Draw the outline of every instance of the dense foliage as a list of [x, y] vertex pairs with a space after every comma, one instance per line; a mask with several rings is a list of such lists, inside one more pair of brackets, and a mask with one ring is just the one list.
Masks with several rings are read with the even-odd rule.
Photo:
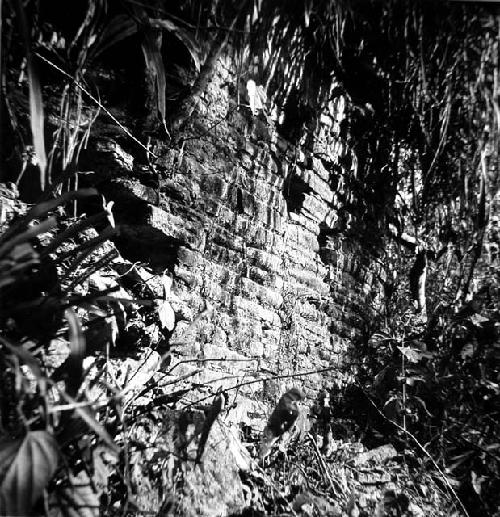
[[[121, 407], [119, 390], [108, 378], [92, 377], [84, 367], [84, 357], [94, 353], [106, 365], [122, 319], [149, 318], [167, 341], [173, 318], [165, 280], [163, 298], [131, 301], [108, 296], [124, 286], [118, 280], [111, 286], [93, 275], [108, 269], [118, 252], [107, 240], [116, 232], [110, 204], [97, 197], [102, 208], [95, 216], [79, 217], [73, 201], [99, 195], [93, 190], [78, 190], [79, 158], [97, 118], [108, 118], [118, 135], [143, 154], [145, 163], [155, 171], [154, 141], [163, 140], [176, 147], [176, 130], [189, 120], [223, 50], [231, 53], [238, 64], [241, 83], [233, 86], [238, 93], [250, 78], [260, 87], [283, 136], [305, 147], [318, 127], [322, 110], [334, 99], [347, 98], [348, 115], [340, 130], [355, 163], [344, 189], [353, 195], [342, 207], [354, 217], [355, 225], [341, 229], [369, 242], [382, 265], [385, 299], [376, 319], [368, 321], [355, 363], [358, 384], [340, 395], [334, 392], [333, 418], [321, 424], [340, 436], [345, 428], [373, 445], [392, 439], [416, 472], [431, 471], [448, 493], [458, 495], [469, 516], [498, 513], [500, 442], [499, 256], [498, 212], [500, 108], [498, 83], [500, 19], [494, 7], [448, 3], [397, 1], [291, 1], [192, 2], [78, 1], [68, 13], [65, 2], [13, 0], [2, 5], [1, 60], [1, 182], [15, 182], [31, 209], [19, 202], [15, 221], [3, 221], [0, 243], [0, 309], [2, 436], [0, 447], [0, 503], [7, 513], [43, 512], [43, 491], [50, 486], [50, 504], [68, 515], [79, 505], [110, 512], [116, 503], [130, 500], [126, 421], [132, 414]], [[323, 490], [331, 483], [315, 443], [309, 443], [295, 453]], [[110, 405], [89, 410], [86, 392], [99, 388]], [[50, 353], [56, 345], [65, 350], [66, 360], [55, 365]], [[108, 498], [98, 498], [107, 488], [107, 477], [117, 463]], [[368, 239], [367, 226], [380, 228], [381, 239]], [[317, 454], [315, 463], [307, 463], [311, 451]], [[140, 69], [141, 81], [129, 81]], [[108, 101], [120, 108], [107, 110]], [[113, 75], [114, 89], [105, 74]]]

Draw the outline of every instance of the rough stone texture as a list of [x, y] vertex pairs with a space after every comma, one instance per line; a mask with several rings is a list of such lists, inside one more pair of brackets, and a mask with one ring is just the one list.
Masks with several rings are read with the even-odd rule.
[[[115, 201], [114, 214], [123, 231], [117, 243], [128, 259], [146, 261], [157, 272], [167, 268], [174, 277], [174, 291], [180, 301], [177, 312], [195, 317], [209, 301], [214, 309], [210, 317], [200, 320], [190, 346], [176, 348], [173, 359], [205, 359], [203, 371], [197, 380], [200, 384], [210, 380], [215, 388], [272, 375], [287, 375], [333, 367], [333, 372], [313, 374], [280, 382], [278, 392], [295, 382], [312, 398], [323, 385], [342, 381], [341, 367], [348, 349], [360, 334], [364, 320], [370, 320], [372, 294], [378, 291], [369, 253], [345, 232], [353, 215], [344, 211], [339, 198], [345, 176], [355, 174], [355, 165], [349, 169], [342, 168], [343, 159], [350, 151], [339, 135], [345, 102], [342, 98], [335, 99], [321, 117], [312, 145], [294, 146], [282, 139], [262, 115], [253, 117], [247, 108], [237, 105], [225, 85], [236, 82], [229, 59], [222, 58], [213, 79], [199, 102], [198, 111], [171, 147], [160, 145], [156, 148], [155, 177], [147, 172], [147, 168], [106, 137], [93, 140], [92, 155], [96, 164], [93, 178], [107, 198]], [[265, 384], [256, 383], [242, 388], [241, 395], [272, 401], [276, 394]], [[171, 339], [180, 339], [185, 325], [179, 323]], [[224, 361], [236, 354], [249, 362]]]
[[[133, 453], [132, 460], [132, 487], [141, 509], [153, 512], [160, 510], [161, 514], [180, 515], [188, 517], [201, 515], [214, 516], [226, 515], [236, 512], [244, 506], [243, 489], [238, 473], [240, 469], [248, 470], [251, 459], [232, 429], [223, 422], [216, 421], [212, 427], [205, 448], [202, 461], [199, 465], [195, 464], [198, 443], [195, 437], [200, 434], [204, 423], [203, 415], [198, 411], [167, 411], [164, 415], [163, 424], [149, 425], [146, 418], [138, 422], [132, 432], [134, 438], [150, 446]], [[158, 498], [157, 485], [149, 483], [151, 479], [160, 478], [164, 496]], [[149, 432], [152, 427], [158, 430], [154, 433]]]
[[14, 213], [26, 212], [26, 207], [23, 206], [23, 203], [18, 200], [19, 195], [16, 186], [12, 183], [8, 184], [0, 184], [0, 225], [9, 222], [12, 218]]
[[[176, 327], [168, 338], [171, 344], [170, 373], [164, 380], [188, 377], [192, 385], [201, 387], [201, 398], [221, 388], [242, 387], [229, 393], [236, 405], [231, 412], [231, 423], [262, 429], [271, 406], [288, 387], [299, 386], [311, 403], [320, 390], [347, 381], [349, 348], [355, 344], [372, 315], [373, 303], [379, 290], [373, 258], [365, 245], [349, 236], [351, 226], [358, 216], [346, 207], [352, 196], [343, 187], [357, 171], [346, 142], [339, 136], [345, 101], [340, 97], [329, 103], [314, 134], [295, 146], [284, 140], [262, 114], [254, 116], [230, 95], [226, 84], [237, 84], [229, 59], [221, 58], [217, 71], [199, 103], [197, 112], [171, 144], [159, 143], [154, 147], [156, 157], [150, 166], [106, 136], [100, 137], [98, 123], [86, 157], [87, 180], [98, 186], [107, 199], [115, 201], [113, 213], [122, 230], [116, 244], [126, 259], [148, 264], [156, 276], [166, 270], [173, 279], [171, 304], [176, 314]], [[196, 485], [203, 485], [196, 471], [183, 473]], [[206, 492], [201, 488], [207, 506], [221, 495]], [[234, 498], [242, 497], [239, 485], [234, 487]], [[216, 456], [226, 453], [218, 446]], [[215, 507], [211, 514], [224, 514]]]

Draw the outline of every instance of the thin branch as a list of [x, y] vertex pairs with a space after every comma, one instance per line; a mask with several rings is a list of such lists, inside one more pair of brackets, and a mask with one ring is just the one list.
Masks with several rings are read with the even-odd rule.
[[381, 416], [387, 421], [394, 425], [398, 429], [411, 438], [417, 446], [430, 460], [442, 478], [445, 484], [450, 492], [454, 497], [458, 503], [459, 506], [467, 517], [471, 517], [454, 489], [451, 485], [442, 469], [439, 466], [432, 456], [422, 444], [418, 440], [412, 433], [391, 419], [386, 416], [377, 406], [373, 400], [368, 396], [364, 390], [362, 390], [365, 396], [379, 414]]
[[[254, 384], [262, 382], [266, 382], [280, 379], [295, 378], [324, 373], [337, 370], [337, 367], [329, 367], [310, 371], [288, 374], [275, 375], [259, 379], [255, 379], [251, 381], [243, 382], [231, 387], [227, 388], [221, 390], [221, 393], [226, 393], [233, 390], [238, 389], [245, 386]], [[184, 407], [187, 408], [197, 405], [202, 402], [213, 397], [213, 393], [207, 396], [192, 402], [188, 404]], [[211, 382], [216, 382], [225, 379], [215, 379]]]

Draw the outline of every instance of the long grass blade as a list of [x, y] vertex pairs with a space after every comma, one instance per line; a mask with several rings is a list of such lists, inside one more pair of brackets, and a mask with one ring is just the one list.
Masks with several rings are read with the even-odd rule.
[[82, 363], [85, 355], [86, 347], [86, 341], [82, 329], [80, 320], [72, 308], [65, 309], [65, 315], [69, 328], [69, 343], [70, 353], [64, 364], [66, 376], [66, 392], [73, 397], [77, 394], [83, 379], [82, 377], [83, 371]]
[[108, 226], [97, 236], [81, 244], [78, 248], [69, 250], [67, 252], [61, 253], [58, 257], [58, 261], [60, 262], [79, 253], [81, 254], [69, 265], [68, 270], [71, 271], [75, 271], [77, 266], [83, 261], [104, 242], [119, 233], [119, 228], [115, 228]]
[[31, 353], [20, 345], [16, 345], [12, 343], [4, 337], [0, 336], [0, 343], [4, 345], [9, 351], [15, 355], [30, 368], [37, 381], [44, 381], [45, 379], [42, 373], [39, 362]]
[[[118, 454], [120, 450], [118, 446], [113, 440], [106, 430], [90, 413], [88, 409], [79, 405], [76, 400], [64, 391], [59, 390], [60, 394], [68, 403], [73, 405], [75, 412], [89, 427], [93, 431], [110, 447], [112, 451]], [[31, 353], [21, 346], [16, 346], [6, 339], [0, 336], [0, 343], [4, 345], [9, 351], [15, 355], [28, 366], [39, 383], [46, 383], [53, 384], [51, 380], [46, 378], [42, 373], [39, 362]]]
[[73, 289], [76, 286], [81, 284], [89, 277], [97, 271], [100, 271], [107, 265], [120, 255], [116, 249], [113, 249], [107, 253], [100, 259], [87, 267], [83, 273], [72, 281], [70, 285], [67, 287], [68, 291]]
[[81, 407], [75, 399], [63, 391], [60, 391], [60, 395], [70, 404], [72, 404], [75, 412], [89, 427], [93, 431], [107, 444], [114, 453], [119, 454], [120, 450], [119, 446], [115, 443], [103, 425], [101, 424], [92, 416], [87, 407]]
[[136, 33], [138, 29], [137, 24], [132, 18], [124, 14], [119, 14], [112, 19], [105, 27], [102, 32], [98, 42], [95, 44], [95, 48], [92, 55], [93, 59], [97, 57], [114, 45]]
[[43, 191], [45, 187], [47, 163], [47, 157], [45, 149], [44, 126], [44, 112], [41, 86], [39, 80], [39, 76], [33, 58], [30, 33], [23, 5], [21, 0], [14, 1], [21, 34], [25, 45], [29, 87], [30, 122], [33, 140], [33, 144], [36, 154], [40, 171], [40, 180], [41, 190]]
[[69, 227], [64, 231], [56, 236], [43, 250], [40, 254], [42, 258], [54, 252], [61, 244], [65, 243], [82, 231], [105, 219], [108, 214], [104, 211], [79, 221]]
[[181, 27], [171, 20], [165, 19], [158, 19], [154, 18], [149, 20], [149, 24], [151, 27], [165, 30], [173, 34], [185, 47], [188, 51], [198, 72], [200, 69], [200, 57], [201, 51], [199, 46], [191, 34], [185, 29]]
[[166, 115], [166, 97], [165, 93], [166, 83], [166, 77], [163, 59], [161, 50], [162, 48], [162, 40], [163, 40], [161, 31], [153, 29], [148, 29], [144, 37], [142, 48], [146, 63], [147, 68], [149, 72], [155, 79], [158, 112], [159, 112], [163, 121], [165, 121]]
[[53, 62], [49, 60], [39, 53], [36, 53], [37, 57], [49, 65], [67, 78], [89, 98], [113, 121], [125, 134], [145, 150], [148, 155], [158, 159], [158, 156], [151, 151], [126, 128], [106, 107], [79, 82], [73, 77]]
[[15, 224], [10, 227], [0, 238], [0, 243], [6, 242], [14, 235], [28, 226], [29, 223], [35, 219], [39, 219], [48, 215], [48, 213], [63, 204], [69, 201], [76, 200], [95, 195], [99, 195], [97, 190], [93, 188], [89, 188], [68, 192], [60, 196], [55, 199], [40, 203], [36, 205], [21, 219]]
[[28, 241], [40, 234], [48, 231], [55, 227], [57, 223], [55, 217], [52, 217], [14, 237], [3, 244], [0, 248], [0, 257], [2, 257], [16, 246], [20, 244]]

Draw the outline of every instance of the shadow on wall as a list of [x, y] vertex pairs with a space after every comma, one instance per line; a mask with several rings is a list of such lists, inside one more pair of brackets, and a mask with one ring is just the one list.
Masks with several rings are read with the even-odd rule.
[[321, 260], [325, 265], [334, 264], [336, 263], [337, 252], [335, 252], [332, 246], [332, 242], [335, 236], [338, 236], [340, 232], [338, 229], [334, 229], [330, 228], [323, 223], [320, 227], [320, 231], [318, 235], [317, 240], [319, 247], [319, 256]]
[[172, 273], [178, 261], [179, 248], [186, 243], [178, 239], [167, 235], [162, 231], [147, 225], [131, 225], [121, 227], [119, 236], [115, 238], [115, 244], [124, 258], [132, 262], [138, 261], [146, 263], [155, 270], [160, 271], [167, 269]]
[[289, 173], [285, 179], [283, 189], [283, 195], [287, 203], [288, 212], [299, 213], [304, 203], [306, 195], [312, 192], [311, 188], [304, 180], [294, 173]]

